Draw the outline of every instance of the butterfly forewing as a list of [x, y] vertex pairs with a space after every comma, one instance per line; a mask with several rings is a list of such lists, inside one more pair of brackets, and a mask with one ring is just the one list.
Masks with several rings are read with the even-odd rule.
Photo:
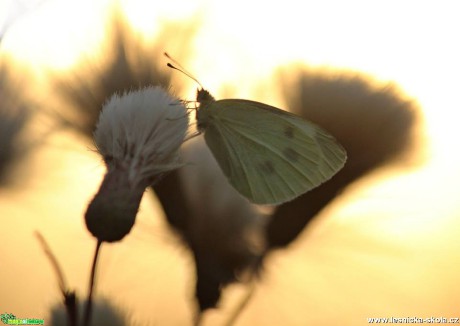
[[346, 159], [345, 151], [332, 136], [313, 124], [289, 113], [261, 103], [243, 100], [221, 100], [210, 103], [202, 108], [202, 122], [206, 124], [205, 135], [205, 140], [231, 184], [243, 195], [253, 202], [260, 204], [277, 204], [288, 201], [317, 186], [332, 177], [343, 165]]

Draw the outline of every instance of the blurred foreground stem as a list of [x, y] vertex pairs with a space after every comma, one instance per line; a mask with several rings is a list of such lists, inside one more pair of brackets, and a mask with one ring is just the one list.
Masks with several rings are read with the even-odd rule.
[[84, 320], [83, 325], [85, 326], [89, 326], [90, 324], [92, 312], [92, 299], [94, 286], [96, 270], [97, 262], [100, 249], [102, 243], [103, 242], [98, 240], [96, 247], [92, 265], [90, 280], [88, 295], [84, 315]]

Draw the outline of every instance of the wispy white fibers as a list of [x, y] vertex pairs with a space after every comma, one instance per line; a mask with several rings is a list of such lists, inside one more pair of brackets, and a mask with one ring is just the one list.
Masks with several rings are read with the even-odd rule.
[[129, 92], [121, 96], [113, 95], [105, 105], [101, 113], [94, 136], [96, 146], [107, 164], [118, 164], [129, 170], [129, 179], [133, 186], [140, 182], [153, 179], [160, 174], [175, 168], [179, 166], [178, 155], [178, 149], [184, 140], [188, 125], [188, 121], [185, 107], [160, 87], [149, 87], [140, 90]]
[[134, 224], [136, 214], [145, 188], [155, 182], [161, 175], [182, 165], [179, 158], [178, 149], [183, 142], [188, 128], [188, 115], [183, 104], [160, 87], [149, 87], [125, 93], [121, 95], [113, 95], [103, 107], [95, 133], [94, 138], [98, 151], [102, 156], [107, 167], [107, 172], [98, 192], [88, 207], [85, 218], [88, 229], [98, 240], [111, 242], [121, 240], [130, 230]]

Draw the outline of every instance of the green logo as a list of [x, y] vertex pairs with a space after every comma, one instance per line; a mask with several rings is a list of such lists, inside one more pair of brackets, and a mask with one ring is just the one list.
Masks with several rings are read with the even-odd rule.
[[4, 324], [9, 325], [44, 325], [44, 319], [36, 319], [22, 318], [18, 318], [14, 315], [10, 313], [5, 313], [0, 315], [0, 319]]
[[5, 313], [0, 315], [0, 320], [5, 324], [7, 324], [7, 321], [10, 319], [15, 319], [16, 317], [16, 316], [10, 313], [8, 314], [9, 313]]

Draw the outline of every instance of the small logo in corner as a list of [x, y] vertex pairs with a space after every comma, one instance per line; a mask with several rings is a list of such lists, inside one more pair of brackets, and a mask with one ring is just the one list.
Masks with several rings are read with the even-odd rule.
[[4, 313], [0, 315], [0, 320], [5, 324], [7, 324], [8, 320], [11, 319], [15, 319], [16, 317], [16, 316], [10, 313]]
[[11, 325], [44, 325], [44, 319], [39, 319], [21, 318], [17, 318], [14, 314], [10, 313], [4, 313], [0, 315], [0, 320], [4, 323], [2, 324]]

